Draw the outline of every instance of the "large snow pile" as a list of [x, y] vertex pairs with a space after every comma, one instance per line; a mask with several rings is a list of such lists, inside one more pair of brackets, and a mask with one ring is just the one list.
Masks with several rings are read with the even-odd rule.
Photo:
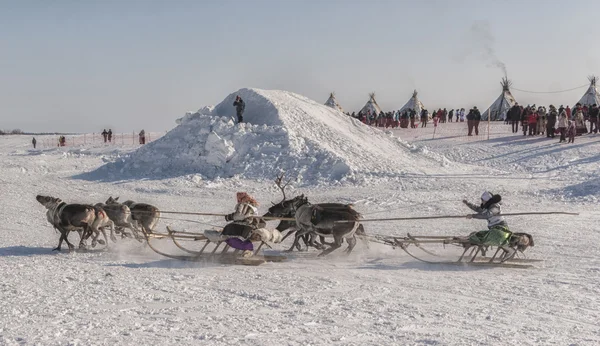
[[[148, 177], [157, 178], [195, 174], [207, 179], [237, 176], [255, 179], [271, 179], [279, 170], [287, 171], [304, 183], [323, 182], [359, 182], [370, 176], [396, 176], [408, 173], [418, 174], [437, 173], [451, 168], [447, 160], [423, 149], [412, 146], [384, 131], [369, 127], [338, 111], [297, 94], [284, 91], [252, 89], [242, 89], [226, 97], [217, 107], [205, 107], [178, 120], [179, 125], [160, 139], [140, 148], [129, 157], [107, 165], [92, 173], [114, 178]], [[238, 94], [246, 102], [243, 125], [234, 122], [235, 111], [233, 101]]]

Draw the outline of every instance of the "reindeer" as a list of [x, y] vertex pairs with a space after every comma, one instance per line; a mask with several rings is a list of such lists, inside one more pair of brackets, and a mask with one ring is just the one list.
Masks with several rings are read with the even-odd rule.
[[296, 233], [296, 240], [304, 234], [315, 233], [320, 236], [332, 236], [334, 240], [330, 247], [319, 254], [319, 256], [324, 256], [341, 247], [344, 238], [349, 245], [345, 252], [351, 253], [356, 243], [356, 239], [355, 234], [360, 225], [359, 220], [362, 216], [350, 206], [339, 208], [325, 208], [318, 205], [313, 205], [309, 203], [307, 198], [300, 196], [293, 205], [295, 212], [296, 225], [301, 229]]
[[58, 246], [52, 251], [61, 251], [62, 241], [66, 242], [70, 250], [74, 250], [74, 245], [69, 242], [67, 238], [70, 231], [78, 231], [81, 237], [79, 245], [80, 248], [85, 248], [85, 241], [93, 232], [93, 225], [96, 219], [96, 212], [93, 206], [80, 204], [67, 204], [60, 199], [48, 196], [37, 195], [36, 200], [47, 208], [46, 217], [53, 227], [61, 233]]
[[[282, 182], [285, 175], [285, 172], [280, 175], [277, 175], [275, 181], [276, 185], [281, 191], [283, 195], [283, 199], [277, 204], [273, 203], [273, 206], [269, 208], [267, 213], [262, 216], [271, 217], [293, 218], [294, 214], [292, 206], [289, 201], [286, 200], [286, 196], [285, 189], [291, 181], [291, 179], [282, 185]], [[295, 221], [281, 220], [275, 229], [282, 233], [288, 231], [281, 241], [285, 240], [290, 235], [296, 232], [297, 230]], [[295, 241], [290, 251], [292, 250], [294, 246], [300, 251], [302, 251], [299, 242]], [[309, 235], [305, 235], [303, 239], [308, 249], [309, 244]]]
[[[304, 199], [304, 195], [298, 196], [293, 199], [288, 200], [286, 199], [285, 188], [289, 185], [290, 180], [282, 185], [283, 178], [285, 174], [284, 172], [276, 177], [275, 182], [278, 188], [282, 191], [283, 197], [282, 201], [276, 204], [272, 203], [273, 205], [264, 216], [289, 217], [295, 217], [295, 212], [294, 205]], [[324, 245], [333, 245], [333, 243], [326, 243], [323, 235], [319, 235], [321, 244], [317, 243], [315, 239], [315, 233], [310, 233], [299, 236], [296, 236], [291, 248], [286, 251], [290, 252], [295, 246], [300, 251], [302, 251], [299, 240], [302, 239], [307, 247], [312, 246], [318, 249], [322, 249]], [[298, 231], [298, 227], [296, 225], [296, 221], [281, 220], [276, 229], [281, 232], [288, 230], [288, 232], [282, 240], [283, 241], [291, 234]], [[346, 210], [352, 206], [340, 203], [321, 203], [316, 205], [318, 208], [330, 210]], [[361, 223], [356, 231], [356, 234], [365, 235], [364, 227]]]
[[[134, 226], [139, 227], [144, 234], [152, 233], [157, 223], [160, 218], [160, 212], [158, 208], [154, 206], [148, 204], [142, 203], [136, 203], [131, 200], [129, 200], [122, 203], [130, 209], [131, 214], [131, 218], [134, 222]], [[118, 197], [114, 199], [110, 197], [105, 204], [117, 204]]]
[[[110, 219], [116, 227], [117, 231], [122, 233], [123, 237], [125, 236], [124, 229], [126, 228], [130, 229], [135, 236], [139, 238], [137, 233], [138, 231], [136, 227], [134, 226], [132, 217], [131, 212], [128, 206], [121, 204], [117, 202], [118, 198], [114, 199], [110, 196], [105, 203], [98, 203], [94, 206], [102, 207]], [[116, 242], [116, 239], [111, 231], [111, 239]]]
[[509, 241], [509, 246], [522, 253], [523, 254], [526, 249], [531, 246], [532, 248], [534, 245], [533, 237], [530, 234], [526, 233], [514, 233], [510, 236]]
[[[97, 205], [93, 206], [95, 213], [95, 219], [92, 224], [91, 229], [93, 234], [91, 247], [95, 247], [99, 243], [108, 247], [108, 239], [105, 230], [106, 227], [109, 227], [111, 231], [111, 240], [116, 243], [116, 239], [114, 235], [115, 229], [115, 225], [109, 217], [106, 212], [101, 206]], [[101, 231], [104, 238], [104, 241], [98, 239]]]

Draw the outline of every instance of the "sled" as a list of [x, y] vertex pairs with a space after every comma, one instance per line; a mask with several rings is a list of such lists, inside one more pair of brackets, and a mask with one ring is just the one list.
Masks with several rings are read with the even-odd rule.
[[[263, 264], [267, 262], [281, 262], [286, 260], [287, 256], [258, 254], [264, 245], [270, 246], [261, 240], [253, 243], [260, 243], [251, 256], [246, 257], [242, 256], [242, 251], [231, 247], [225, 241], [231, 237], [221, 235], [220, 231], [208, 230], [203, 233], [176, 231], [167, 226], [167, 233], [147, 233], [145, 235], [149, 248], [160, 255], [170, 258], [184, 261], [203, 262], [213, 262], [225, 264], [229, 264], [255, 266]], [[176, 247], [186, 254], [174, 254], [168, 253], [157, 248], [153, 243], [154, 240], [170, 239]], [[193, 242], [202, 246], [197, 250], [193, 250], [183, 245], [183, 242], [189, 243]]]
[[[492, 257], [486, 257], [485, 254], [489, 250], [489, 246], [480, 244], [474, 244], [469, 241], [467, 237], [461, 236], [414, 236], [408, 233], [406, 237], [374, 236], [369, 240], [401, 249], [411, 257], [419, 261], [430, 264], [470, 266], [516, 268], [521, 269], [534, 268], [533, 263], [540, 262], [543, 260], [531, 259], [526, 258], [523, 252], [513, 247], [514, 253], [509, 256], [507, 252], [500, 247], [497, 248]], [[443, 249], [447, 245], [458, 246], [464, 248], [463, 252], [458, 259], [453, 261], [445, 260], [428, 260], [416, 255], [412, 250], [416, 249], [434, 258], [442, 258], [444, 257], [428, 248], [427, 245], [443, 245]]]

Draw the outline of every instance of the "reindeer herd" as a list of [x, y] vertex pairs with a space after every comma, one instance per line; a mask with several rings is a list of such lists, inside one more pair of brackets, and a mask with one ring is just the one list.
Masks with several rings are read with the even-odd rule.
[[[64, 240], [72, 251], [75, 246], [69, 242], [68, 235], [72, 230], [79, 233], [80, 238], [79, 249], [85, 249], [87, 240], [92, 237], [92, 248], [99, 243], [108, 245], [106, 229], [110, 230], [111, 241], [116, 242], [115, 234], [119, 234], [123, 237], [131, 237], [140, 241], [144, 240], [144, 234], [152, 232], [160, 217], [159, 209], [149, 204], [139, 203], [129, 200], [123, 203], [119, 203], [117, 198], [109, 197], [105, 203], [89, 204], [69, 204], [58, 198], [47, 196], [37, 195], [36, 200], [47, 208], [46, 217], [49, 223], [61, 234], [58, 245], [54, 250], [60, 251]], [[104, 241], [98, 239], [100, 232], [104, 236]]]
[[[68, 241], [69, 232], [77, 231], [80, 237], [79, 249], [85, 249], [87, 240], [91, 237], [91, 246], [95, 247], [98, 243], [108, 245], [107, 229], [109, 230], [111, 241], [116, 242], [116, 233], [124, 237], [130, 237], [141, 241], [152, 232], [161, 216], [159, 209], [154, 206], [129, 200], [122, 203], [118, 203], [118, 198], [109, 197], [105, 203], [89, 204], [68, 204], [58, 198], [38, 195], [36, 200], [47, 208], [46, 217], [48, 221], [60, 234], [58, 246], [54, 250], [60, 251], [64, 240], [71, 251], [76, 247]], [[294, 218], [296, 221], [281, 221], [276, 228], [279, 232], [287, 231], [287, 236], [295, 234], [293, 245], [288, 251], [295, 249], [303, 250], [300, 244], [301, 239], [307, 247], [313, 247], [324, 251], [319, 255], [326, 255], [342, 246], [344, 239], [348, 244], [346, 252], [351, 253], [356, 243], [356, 235], [365, 235], [364, 229], [359, 220], [362, 216], [348, 204], [334, 203], [311, 204], [303, 194], [286, 200], [285, 189], [289, 182], [282, 185], [283, 174], [274, 181], [283, 193], [283, 201], [273, 205], [263, 217]], [[333, 242], [325, 242], [326, 237], [333, 238]], [[101, 233], [105, 241], [98, 239]], [[320, 237], [320, 243], [315, 240]]]

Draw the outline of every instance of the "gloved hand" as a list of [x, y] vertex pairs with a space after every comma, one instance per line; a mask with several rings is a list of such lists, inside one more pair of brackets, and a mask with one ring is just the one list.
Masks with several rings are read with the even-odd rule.
[[232, 221], [233, 219], [233, 214], [227, 214], [229, 215], [225, 215], [225, 220], [228, 221]]
[[470, 203], [465, 199], [464, 199], [461, 201], [465, 204], [466, 204]]
[[472, 219], [473, 217], [473, 215], [471, 214], [469, 214], [467, 215], [466, 216], [467, 219]]

